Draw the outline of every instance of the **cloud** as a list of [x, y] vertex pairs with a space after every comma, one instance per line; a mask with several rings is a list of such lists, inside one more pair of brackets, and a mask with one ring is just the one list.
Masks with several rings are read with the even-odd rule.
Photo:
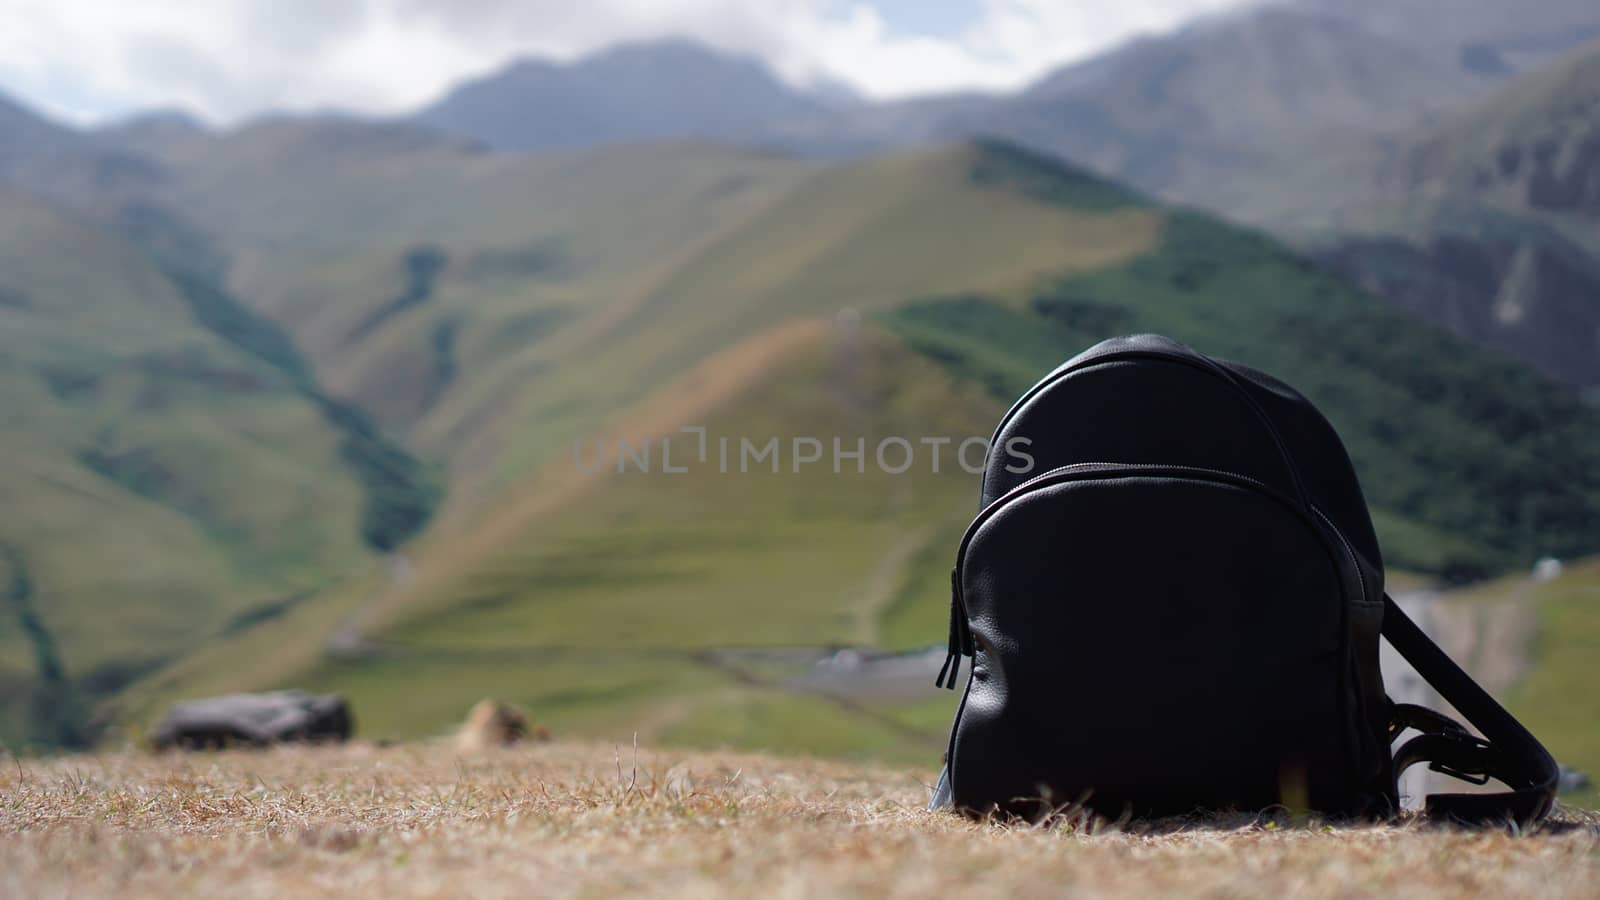
[[275, 109], [341, 109], [390, 114], [422, 105], [459, 80], [492, 71], [519, 54], [569, 59], [611, 44], [676, 35], [692, 37], [719, 48], [758, 56], [793, 83], [842, 82], [876, 98], [964, 88], [1012, 89], [1054, 67], [1145, 31], [1169, 29], [1199, 15], [1240, 4], [1241, 0], [983, 0], [970, 24], [938, 38], [916, 33], [915, 23], [889, 21], [867, 0], [586, 0], [176, 0], [9, 0], [0, 10], [0, 86], [55, 115], [84, 124], [147, 108], [179, 106], [223, 124]]

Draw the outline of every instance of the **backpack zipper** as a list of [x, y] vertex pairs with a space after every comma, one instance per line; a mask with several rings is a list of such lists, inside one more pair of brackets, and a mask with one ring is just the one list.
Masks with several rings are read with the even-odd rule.
[[936, 687], [954, 690], [959, 672], [961, 655], [974, 655], [975, 650], [972, 646], [972, 638], [961, 597], [958, 566], [951, 569], [951, 588], [952, 606], [949, 631], [947, 657], [936, 679]]
[[1220, 481], [1250, 487], [1269, 496], [1299, 513], [1311, 523], [1312, 516], [1317, 517], [1336, 538], [1355, 574], [1362, 601], [1367, 602], [1366, 584], [1354, 549], [1342, 532], [1322, 510], [1309, 503], [1302, 504], [1255, 478], [1223, 470], [1176, 465], [1095, 462], [1081, 462], [1055, 468], [1027, 480], [1008, 491], [979, 513], [964, 533], [958, 547], [956, 564], [951, 573], [951, 616], [946, 659], [935, 682], [936, 686], [953, 690], [956, 686], [962, 656], [975, 657], [975, 645], [962, 594], [962, 569], [967, 549], [977, 530], [1010, 502], [1050, 481], [1065, 480], [1062, 476], [1085, 470], [1099, 470], [1108, 474], [1120, 472], [1169, 473], [1178, 476], [1201, 476], [1201, 480]]
[[[1050, 373], [1014, 403], [999, 422], [991, 439], [991, 447], [1024, 404], [1051, 385], [1075, 372], [1103, 363], [1140, 358], [1158, 359], [1198, 369], [1226, 382], [1249, 407], [1268, 432], [1285, 466], [1298, 501], [1287, 505], [1310, 511], [1320, 518], [1338, 539], [1356, 574], [1362, 601], [1367, 602], [1366, 584], [1353, 545], [1325, 513], [1313, 504], [1296, 462], [1273, 419], [1234, 374], [1214, 360], [1192, 351], [1188, 355], [1163, 349], [1144, 348], [1109, 353], [1076, 365], [1065, 365]], [[1255, 487], [1281, 500], [1288, 500], [1280, 492], [1255, 479], [1229, 472], [1193, 467], [1086, 462], [1061, 466], [1024, 481], [982, 510], [963, 536], [952, 575], [951, 621], [947, 657], [936, 681], [938, 687], [955, 688], [962, 655], [974, 656], [975, 650], [961, 594], [960, 567], [971, 534], [993, 509], [1019, 492], [1046, 478], [1077, 468], [1096, 467], [1131, 469], [1172, 469], [1219, 476]]]
[[1272, 418], [1237, 377], [1215, 360], [1191, 350], [1189, 355], [1156, 348], [1141, 348], [1111, 352], [1073, 366], [1063, 366], [1049, 374], [1014, 403], [1001, 419], [991, 438], [991, 447], [1024, 404], [1058, 381], [1074, 373], [1100, 364], [1140, 358], [1158, 359], [1195, 368], [1227, 383], [1249, 407], [1266, 429], [1280, 455], [1297, 496], [1307, 506], [1311, 506], [1310, 495], [1302, 480], [1298, 465]]

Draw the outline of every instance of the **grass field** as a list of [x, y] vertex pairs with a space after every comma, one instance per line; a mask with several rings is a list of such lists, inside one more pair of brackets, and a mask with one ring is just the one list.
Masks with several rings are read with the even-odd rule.
[[[1600, 779], [1600, 693], [1595, 692], [1596, 663], [1600, 658], [1600, 557], [1567, 564], [1560, 576], [1540, 583], [1523, 576], [1510, 577], [1446, 595], [1446, 603], [1505, 608], [1533, 619], [1533, 646], [1527, 649], [1532, 665], [1511, 685], [1504, 698], [1508, 707], [1521, 718], [1562, 763]], [[1587, 790], [1570, 795], [1570, 801], [1600, 808], [1600, 785], [1591, 785]]]
[[977, 824], [923, 809], [932, 772], [721, 753], [693, 754], [622, 745], [555, 743], [461, 757], [443, 743], [153, 757], [122, 754], [30, 760], [0, 767], [0, 894], [9, 897], [170, 897], [182, 894], [269, 897], [616, 896], [773, 896], [1240, 897], [1593, 897], [1600, 891], [1600, 818], [1562, 811], [1558, 823], [1527, 835], [1457, 831], [1404, 821], [1384, 826], [1336, 827], [1263, 815], [1120, 828], [1072, 822], [1045, 829]]

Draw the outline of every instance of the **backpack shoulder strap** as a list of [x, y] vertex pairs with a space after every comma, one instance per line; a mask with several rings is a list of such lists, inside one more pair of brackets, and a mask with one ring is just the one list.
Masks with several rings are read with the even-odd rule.
[[1428, 816], [1475, 824], [1515, 822], [1526, 827], [1547, 816], [1554, 803], [1559, 771], [1554, 759], [1533, 735], [1438, 647], [1386, 593], [1382, 632], [1403, 658], [1453, 707], [1484, 736], [1477, 737], [1445, 715], [1418, 706], [1396, 704], [1395, 732], [1407, 726], [1424, 732], [1400, 747], [1395, 756], [1395, 777], [1411, 765], [1426, 760], [1434, 770], [1480, 784], [1492, 777], [1512, 788], [1510, 792], [1475, 794], [1431, 794], [1425, 800]]

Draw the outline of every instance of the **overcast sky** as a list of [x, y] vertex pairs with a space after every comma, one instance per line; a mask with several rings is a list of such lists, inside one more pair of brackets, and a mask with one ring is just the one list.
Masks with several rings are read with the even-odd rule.
[[456, 81], [493, 70], [519, 54], [568, 59], [614, 43], [676, 35], [697, 38], [716, 47], [759, 55], [791, 83], [838, 80], [869, 96], [886, 98], [957, 88], [1012, 88], [1056, 66], [1143, 32], [1165, 30], [1243, 0], [751, 0], [0, 0], [0, 89], [50, 114], [83, 125], [154, 107], [179, 107], [223, 125], [272, 109], [341, 109], [381, 114], [408, 110], [434, 98]]

